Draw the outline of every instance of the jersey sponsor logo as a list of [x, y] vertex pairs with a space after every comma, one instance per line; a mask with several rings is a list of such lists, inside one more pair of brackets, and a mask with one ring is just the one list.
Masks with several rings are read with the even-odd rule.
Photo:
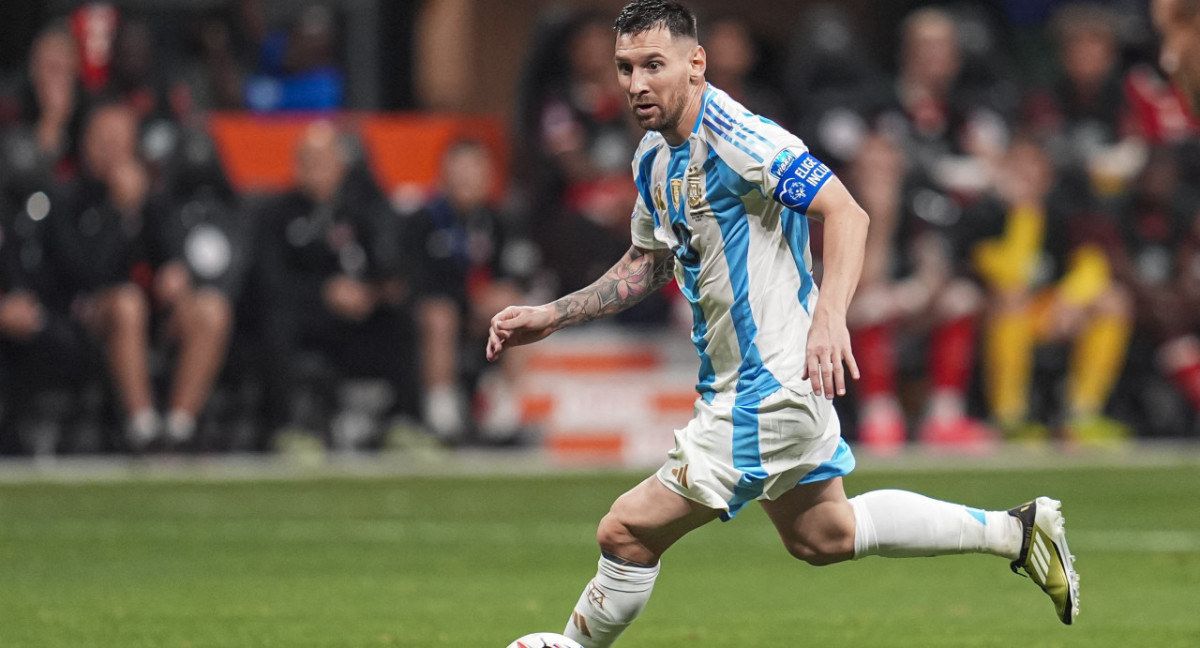
[[667, 207], [664, 188], [662, 183], [656, 183], [653, 190], [653, 200], [657, 209], [660, 213], [664, 213], [667, 211]]
[[770, 169], [770, 173], [776, 177], [782, 177], [783, 173], [790, 167], [797, 157], [795, 153], [788, 149], [784, 149], [776, 156], [771, 165]]
[[[832, 175], [828, 167], [807, 152], [793, 159], [782, 172], [774, 194], [775, 199], [786, 206], [802, 212], [806, 210], [819, 189]], [[776, 158], [776, 164], [780, 161], [781, 156]], [[771, 171], [774, 173], [774, 163]]]

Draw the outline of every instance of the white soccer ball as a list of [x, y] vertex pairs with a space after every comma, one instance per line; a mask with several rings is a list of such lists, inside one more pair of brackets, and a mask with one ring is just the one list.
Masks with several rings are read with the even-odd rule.
[[580, 644], [569, 638], [557, 633], [533, 633], [519, 638], [509, 644], [508, 648], [583, 648]]

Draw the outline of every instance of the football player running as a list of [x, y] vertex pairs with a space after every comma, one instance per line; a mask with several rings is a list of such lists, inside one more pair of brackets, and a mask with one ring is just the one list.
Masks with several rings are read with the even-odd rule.
[[[861, 271], [868, 218], [837, 177], [794, 135], [749, 111], [705, 80], [706, 52], [698, 43], [695, 16], [680, 4], [655, 0], [629, 2], [616, 19], [615, 66], [634, 118], [646, 132], [632, 163], [638, 195], [632, 216], [632, 247], [606, 274], [587, 287], [545, 305], [508, 307], [492, 318], [486, 354], [493, 361], [509, 347], [539, 341], [558, 329], [622, 311], [674, 278], [694, 313], [692, 338], [701, 361], [694, 418], [676, 434], [676, 446], [660, 470], [618, 498], [596, 532], [601, 551], [597, 574], [583, 591], [563, 633], [588, 648], [609, 647], [648, 603], [664, 552], [687, 533], [715, 519], [730, 520], [750, 501], [758, 500], [792, 556], [817, 566], [871, 556], [910, 557], [983, 552], [1002, 556], [1027, 573], [1052, 599], [1058, 619], [1070, 625], [1078, 611], [1078, 581], [1063, 531], [1059, 503], [1044, 496], [1009, 511], [985, 511], [898, 490], [873, 491], [847, 499], [842, 479], [856, 464], [831, 403], [859, 373], [846, 324], [846, 312]], [[824, 272], [819, 294], [811, 272], [807, 218], [824, 220]]]

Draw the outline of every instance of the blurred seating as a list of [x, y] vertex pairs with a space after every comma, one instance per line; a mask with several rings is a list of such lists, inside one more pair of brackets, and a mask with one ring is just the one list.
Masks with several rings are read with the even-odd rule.
[[[489, 374], [474, 347], [489, 312], [515, 300], [544, 298], [586, 285], [626, 249], [633, 190], [628, 163], [641, 133], [630, 122], [612, 70], [610, 16], [555, 6], [536, 16], [528, 49], [512, 63], [521, 78], [512, 115], [349, 111], [341, 10], [297, 4], [284, 12], [257, 0], [242, 0], [218, 9], [83, 3], [33, 37], [27, 61], [0, 81], [0, 453], [123, 451], [156, 440], [176, 451], [270, 449], [277, 428], [320, 428], [322, 447], [371, 451], [387, 443], [387, 422], [432, 429], [457, 443], [495, 442], [481, 431], [488, 416], [566, 456], [593, 452], [626, 459], [657, 451], [662, 436], [636, 440], [633, 420], [613, 411], [586, 418], [609, 381], [629, 382], [609, 395], [635, 406], [645, 428], [668, 430], [688, 415], [687, 387], [692, 358], [643, 345], [640, 331], [676, 326], [682, 319], [670, 288], [617, 318], [615, 327], [564, 336]], [[1200, 131], [1155, 66], [1155, 38], [1138, 3], [967, 3], [890, 5], [868, 13], [843, 3], [811, 4], [789, 25], [764, 31], [759, 11], [712, 13], [703, 21], [711, 82], [800, 135], [843, 178], [874, 218], [866, 269], [850, 318], [865, 377], [840, 404], [849, 439], [905, 441], [963, 441], [984, 420], [1014, 437], [1190, 436], [1200, 409], [1200, 322], [1195, 309]], [[284, 295], [308, 274], [340, 283], [389, 313], [361, 337], [379, 342], [350, 359], [341, 343], [359, 336], [357, 324], [304, 341], [293, 326], [304, 316], [330, 312], [323, 294]], [[88, 147], [85, 125], [116, 107], [133, 114], [132, 149], [109, 133]], [[495, 176], [485, 194], [453, 206], [454, 174]], [[338, 166], [330, 195], [314, 195], [311, 166]], [[462, 250], [484, 239], [491, 254], [433, 255], [439, 241]], [[320, 223], [319, 232], [296, 245], [297, 220]], [[314, 134], [331, 129], [338, 145], [314, 151]], [[818, 273], [821, 248], [818, 223], [811, 243]], [[361, 371], [345, 360], [396, 366]]]

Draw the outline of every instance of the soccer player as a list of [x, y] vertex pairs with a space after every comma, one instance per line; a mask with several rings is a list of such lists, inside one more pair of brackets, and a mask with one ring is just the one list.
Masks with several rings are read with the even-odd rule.
[[1187, 101], [1193, 114], [1200, 115], [1200, 0], [1155, 0], [1153, 7], [1154, 21], [1163, 37], [1160, 64], [1170, 76]]
[[[622, 10], [615, 22], [617, 74], [637, 122], [647, 131], [632, 163], [639, 194], [632, 214], [632, 247], [605, 275], [587, 287], [545, 305], [509, 307], [492, 318], [486, 354], [493, 360], [511, 346], [533, 343], [563, 327], [619, 312], [675, 277], [694, 314], [693, 340], [701, 360], [695, 416], [676, 436], [676, 447], [660, 470], [618, 498], [599, 525], [597, 536], [602, 552], [596, 576], [584, 590], [563, 633], [589, 648], [609, 647], [647, 604], [664, 551], [687, 533], [715, 519], [730, 520], [751, 500], [759, 500], [791, 555], [820, 566], [873, 555], [900, 557], [978, 552], [1004, 556], [1051, 595], [1058, 617], [1069, 625], [1077, 614], [1078, 588], [1057, 502], [1044, 497], [1008, 511], [983, 511], [898, 490], [873, 491], [848, 500], [841, 480], [856, 464], [841, 434], [832, 400], [858, 372], [846, 324], [846, 311], [861, 270], [868, 218], [841, 183], [792, 133], [751, 113], [705, 80], [706, 51], [697, 42], [694, 14], [675, 2], [636, 0]], [[812, 277], [806, 217], [824, 219], [825, 270], [819, 296]]]

